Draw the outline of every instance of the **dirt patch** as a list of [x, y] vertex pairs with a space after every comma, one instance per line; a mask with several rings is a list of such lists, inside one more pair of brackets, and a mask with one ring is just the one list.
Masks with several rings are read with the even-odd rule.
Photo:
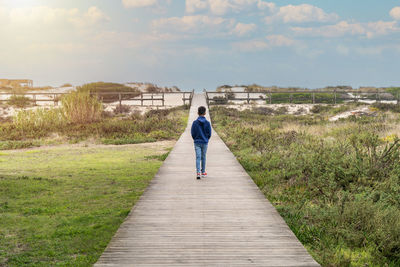
[[39, 146], [41, 147], [28, 148], [13, 150], [4, 150], [1, 152], [8, 153], [26, 151], [37, 151], [67, 148], [71, 149], [75, 149], [84, 147], [91, 148], [112, 148], [116, 149], [125, 148], [133, 148], [131, 149], [140, 148], [147, 148], [151, 149], [155, 151], [161, 150], [165, 150], [174, 146], [176, 142], [175, 140], [167, 140], [163, 141], [147, 143], [135, 144], [117, 145], [113, 145], [97, 144], [89, 142], [88, 141], [76, 144], [71, 144], [51, 145]]

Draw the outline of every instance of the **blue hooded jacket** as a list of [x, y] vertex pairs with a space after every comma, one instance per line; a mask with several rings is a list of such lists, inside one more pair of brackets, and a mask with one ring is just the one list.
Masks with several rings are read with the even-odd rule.
[[193, 121], [193, 123], [191, 129], [191, 134], [194, 141], [194, 143], [203, 144], [208, 144], [208, 142], [211, 136], [211, 125], [209, 121], [207, 121], [205, 117], [201, 116], [199, 116], [197, 120]]

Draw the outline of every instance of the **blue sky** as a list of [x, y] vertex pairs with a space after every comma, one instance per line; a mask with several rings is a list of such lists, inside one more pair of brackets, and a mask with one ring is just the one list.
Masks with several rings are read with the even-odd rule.
[[252, 0], [88, 0], [84, 1], [70, 0], [0, 0], [0, 78], [32, 78], [36, 85], [59, 85], [67, 81], [77, 85], [93, 81], [126, 82], [130, 81], [153, 82], [160, 85], [177, 86], [183, 89], [213, 89], [222, 84], [244, 84], [257, 83], [262, 85], [295, 86], [314, 88], [332, 85], [373, 86], [400, 86], [400, 1], [387, 0], [383, 1], [372, 0], [276, 1]]

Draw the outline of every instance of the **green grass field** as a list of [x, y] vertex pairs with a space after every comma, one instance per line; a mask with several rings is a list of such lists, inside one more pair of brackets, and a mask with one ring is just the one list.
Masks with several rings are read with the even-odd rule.
[[0, 151], [0, 266], [89, 266], [96, 261], [122, 222], [141, 195], [157, 171], [169, 150], [175, 141], [164, 141], [156, 143], [122, 146], [64, 146], [31, 150]]

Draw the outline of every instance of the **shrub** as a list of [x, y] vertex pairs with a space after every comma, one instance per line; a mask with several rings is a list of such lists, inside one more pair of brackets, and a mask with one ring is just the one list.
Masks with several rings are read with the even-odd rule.
[[29, 106], [32, 105], [33, 101], [29, 98], [24, 96], [20, 96], [14, 95], [12, 96], [11, 96], [7, 103], [12, 106], [14, 106], [20, 108], [24, 108]]
[[211, 99], [216, 103], [214, 104], [227, 104], [228, 102], [227, 98], [223, 96], [215, 96]]
[[89, 123], [101, 120], [101, 116], [103, 109], [102, 104], [96, 98], [91, 96], [89, 92], [81, 92], [72, 92], [62, 98], [62, 109], [67, 120], [71, 123]]
[[310, 110], [311, 112], [316, 114], [317, 113], [322, 113], [328, 111], [332, 109], [332, 107], [328, 106], [318, 105], [314, 105]]
[[129, 113], [131, 109], [132, 108], [128, 105], [117, 105], [115, 109], [114, 108], [114, 113], [116, 114], [125, 113]]

